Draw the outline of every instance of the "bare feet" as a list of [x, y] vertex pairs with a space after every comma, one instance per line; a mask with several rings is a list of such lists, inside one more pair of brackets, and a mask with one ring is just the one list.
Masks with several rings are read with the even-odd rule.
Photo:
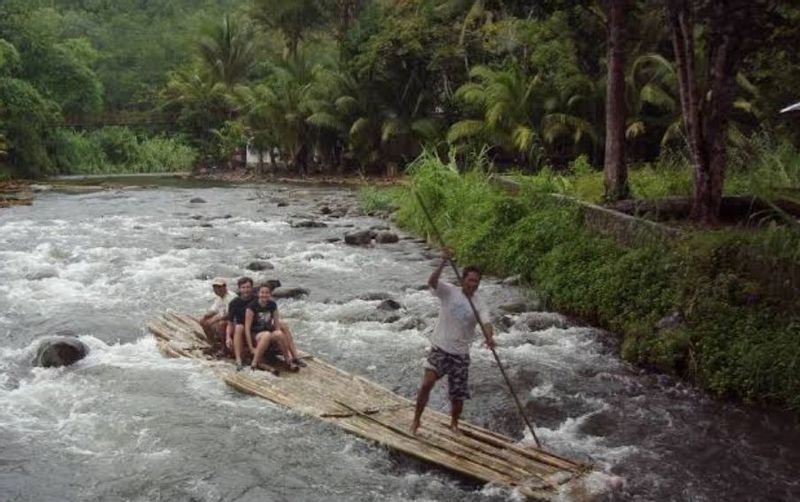
[[462, 433], [459, 428], [457, 424], [451, 424], [450, 427], [449, 426], [451, 432], [455, 435], [461, 435]]
[[419, 427], [420, 427], [420, 423], [419, 420], [414, 420], [409, 430], [409, 431], [412, 435], [416, 435]]

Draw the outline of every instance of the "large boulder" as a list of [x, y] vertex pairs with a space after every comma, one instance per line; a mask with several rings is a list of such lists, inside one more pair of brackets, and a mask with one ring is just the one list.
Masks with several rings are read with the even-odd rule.
[[58, 367], [70, 365], [85, 357], [89, 351], [87, 346], [74, 337], [64, 336], [56, 336], [43, 339], [39, 344], [34, 362], [34, 365], [47, 368], [52, 367]]
[[202, 198], [198, 197], [194, 197], [196, 198], [193, 198], [188, 202], [193, 203], [206, 203], [207, 201]]

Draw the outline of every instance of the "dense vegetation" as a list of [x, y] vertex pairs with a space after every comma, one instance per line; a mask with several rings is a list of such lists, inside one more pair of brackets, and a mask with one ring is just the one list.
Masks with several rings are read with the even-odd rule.
[[[135, 130], [140, 140], [157, 133], [188, 142], [198, 153], [198, 166], [229, 166], [232, 153], [246, 142], [272, 154], [270, 161], [301, 173], [313, 169], [373, 171], [402, 169], [426, 147], [447, 151], [453, 147], [456, 156], [483, 149], [496, 165], [535, 171], [547, 166], [562, 167], [581, 154], [598, 168], [604, 161], [604, 149], [621, 141], [607, 132], [607, 117], [618, 117], [624, 129], [623, 161], [635, 163], [657, 160], [665, 148], [686, 150], [698, 173], [717, 168], [706, 144], [724, 132], [727, 143], [745, 150], [754, 131], [764, 130], [781, 141], [799, 142], [796, 118], [780, 116], [775, 111], [797, 99], [793, 83], [800, 79], [800, 8], [789, 1], [694, 0], [691, 72], [681, 65], [688, 55], [677, 50], [671, 23], [689, 3], [673, 0], [528, 2], [481, 0], [162, 0], [131, 4], [85, 0], [8, 0], [0, 8], [0, 126], [10, 166], [27, 175], [84, 169], [82, 163], [64, 165], [61, 159], [81, 157], [79, 152], [58, 153], [76, 141], [55, 141], [54, 125], [134, 111], [150, 112], [154, 122], [170, 121], [171, 128]], [[707, 96], [715, 117], [693, 129], [684, 105], [694, 94]], [[753, 14], [735, 39], [753, 39], [730, 53], [719, 47], [716, 34], [741, 27], [735, 22], [746, 14]], [[624, 101], [605, 114], [610, 74]], [[606, 187], [606, 195], [614, 199], [627, 193], [624, 186]], [[615, 53], [626, 56], [616, 65], [617, 77], [607, 71]], [[608, 52], [610, 31], [625, 35], [612, 40], [621, 50]], [[724, 74], [714, 58], [725, 57]], [[625, 14], [620, 20], [609, 18], [610, 11]], [[732, 95], [720, 106], [717, 94]], [[612, 20], [625, 29], [609, 31]]]
[[[629, 248], [586, 229], [575, 204], [552, 196], [555, 191], [575, 195], [578, 188], [597, 184], [596, 175], [577, 169], [560, 176], [552, 173], [517, 177], [523, 189], [513, 196], [494, 186], [483, 162], [466, 174], [428, 154], [411, 166], [412, 184], [387, 193], [367, 191], [362, 198], [373, 207], [398, 207], [397, 222], [424, 235], [432, 230], [411, 190], [417, 190], [461, 263], [476, 262], [497, 275], [520, 274], [525, 283], [534, 285], [551, 307], [571, 313], [623, 334], [622, 355], [630, 361], [685, 377], [720, 395], [800, 409], [800, 300], [786, 292], [800, 290], [800, 232], [780, 225], [771, 225], [762, 233], [740, 230], [697, 232], [670, 243], [644, 239]], [[671, 187], [654, 182], [651, 176], [634, 173], [634, 185], [668, 194]], [[658, 322], [671, 314], [675, 321], [658, 329]], [[783, 284], [776, 284], [773, 274], [782, 276]]]

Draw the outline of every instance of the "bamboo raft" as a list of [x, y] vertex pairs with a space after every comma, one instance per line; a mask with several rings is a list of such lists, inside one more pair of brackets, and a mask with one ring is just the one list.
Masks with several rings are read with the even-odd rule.
[[573, 461], [533, 447], [517, 445], [512, 439], [465, 422], [460, 423], [461, 434], [454, 434], [449, 428], [449, 416], [429, 409], [424, 414], [422, 424], [416, 436], [407, 432], [415, 411], [413, 402], [359, 376], [348, 373], [316, 357], [304, 355], [307, 367], [296, 373], [287, 372], [249, 371], [236, 372], [233, 361], [216, 359], [208, 354], [210, 346], [199, 323], [188, 315], [167, 313], [148, 325], [148, 329], [156, 338], [159, 350], [168, 357], [187, 357], [203, 361], [212, 366], [228, 385], [240, 391], [257, 396], [299, 412], [336, 425], [349, 432], [389, 448], [481, 481], [515, 489], [525, 496], [537, 500], [555, 500], [560, 494], [576, 500], [592, 499], [583, 482], [592, 470], [591, 466]]

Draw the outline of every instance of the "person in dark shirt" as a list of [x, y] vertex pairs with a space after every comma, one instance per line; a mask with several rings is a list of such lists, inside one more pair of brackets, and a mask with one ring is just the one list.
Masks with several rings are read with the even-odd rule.
[[280, 328], [280, 317], [278, 311], [277, 304], [271, 300], [271, 292], [269, 286], [261, 286], [258, 290], [257, 299], [251, 302], [246, 308], [244, 325], [245, 335], [248, 345], [253, 353], [252, 368], [257, 370], [259, 361], [270, 346], [274, 344], [283, 356], [290, 371], [295, 371], [299, 370], [297, 354], [294, 344]]
[[[245, 331], [244, 327], [247, 307], [255, 298], [253, 292], [253, 280], [249, 277], [241, 277], [237, 282], [239, 290], [239, 296], [230, 302], [228, 308], [228, 322], [234, 326], [234, 353], [238, 370], [242, 367], [242, 357], [244, 349], [245, 339]], [[251, 352], [253, 348], [251, 345]]]

